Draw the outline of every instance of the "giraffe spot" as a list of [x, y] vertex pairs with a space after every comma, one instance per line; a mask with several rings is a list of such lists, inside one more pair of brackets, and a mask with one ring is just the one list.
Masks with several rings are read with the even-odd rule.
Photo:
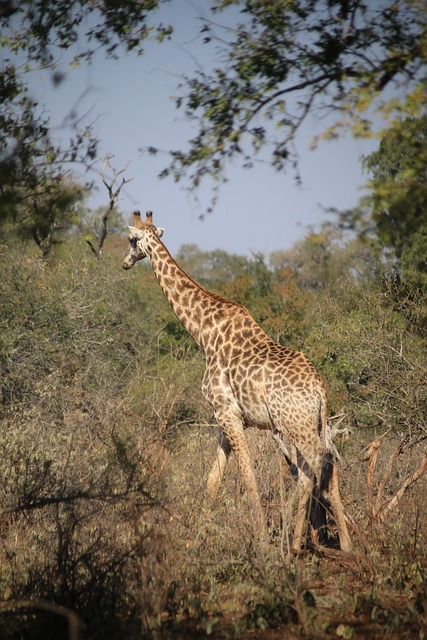
[[201, 311], [199, 307], [197, 305], [192, 311], [192, 315], [194, 320], [197, 324], [198, 326], [200, 325], [201, 317]]
[[231, 349], [231, 345], [227, 343], [227, 344], [224, 345], [222, 349], [224, 356], [227, 357], [230, 355]]
[[211, 312], [212, 306], [211, 300], [205, 296], [201, 295], [200, 298], [200, 300], [204, 310], [207, 312]]
[[238, 385], [239, 384], [243, 381], [243, 376], [242, 372], [238, 369], [235, 373], [234, 375], [235, 381]]
[[156, 253], [158, 257], [162, 262], [162, 264], [165, 264], [167, 262], [168, 254], [168, 253], [165, 248], [164, 248], [160, 245], [156, 247]]
[[165, 275], [169, 275], [170, 269], [169, 264], [165, 261], [163, 261], [159, 266], [159, 270]]
[[204, 317], [204, 327], [207, 329], [209, 329], [213, 327], [213, 322], [212, 318], [208, 315]]
[[249, 377], [252, 377], [258, 373], [260, 369], [258, 365], [254, 364], [254, 365], [247, 367], [247, 372]]
[[[236, 335], [238, 336], [234, 336], [233, 343], [236, 347], [238, 346], [242, 346], [244, 343], [243, 337], [240, 335]], [[240, 355], [241, 351], [241, 349], [234, 349], [233, 351], [233, 355], [235, 351], [236, 353], [236, 355]]]
[[237, 348], [233, 348], [231, 353], [231, 357], [232, 359], [236, 359], [239, 358], [240, 354], [241, 354], [241, 350]]
[[224, 315], [222, 311], [217, 311], [213, 313], [213, 318], [216, 324], [218, 324], [224, 321], [225, 319]]

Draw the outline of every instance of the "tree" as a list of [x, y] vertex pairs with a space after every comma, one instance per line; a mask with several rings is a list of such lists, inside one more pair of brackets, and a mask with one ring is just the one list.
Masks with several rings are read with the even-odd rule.
[[[222, 295], [248, 308], [256, 321], [262, 326], [264, 330], [278, 341], [289, 336], [293, 322], [285, 312], [288, 306], [287, 300], [288, 296], [287, 285], [277, 279], [275, 274], [267, 267], [263, 253], [253, 254], [253, 260], [248, 262], [244, 272], [232, 279], [224, 280], [219, 290]], [[285, 279], [290, 281], [291, 277]]]
[[32, 238], [40, 249], [43, 256], [47, 256], [53, 247], [79, 220], [81, 213], [81, 205], [87, 193], [84, 187], [69, 177], [60, 175], [50, 175], [44, 177], [41, 183], [33, 190], [25, 189], [22, 185], [16, 189], [13, 195], [13, 204], [6, 198], [0, 207], [0, 211], [10, 208], [10, 216], [5, 216], [0, 231], [0, 238], [6, 239], [16, 226], [21, 240]]
[[[0, 73], [0, 191], [1, 195], [0, 210], [0, 225], [10, 223], [20, 225], [23, 213], [26, 220], [34, 228], [37, 235], [44, 235], [44, 228], [48, 223], [49, 214], [44, 208], [44, 201], [51, 196], [53, 187], [57, 191], [66, 173], [64, 165], [80, 162], [86, 164], [94, 159], [96, 152], [96, 141], [88, 128], [78, 131], [65, 150], [51, 143], [49, 132], [49, 121], [43, 114], [42, 108], [30, 98], [24, 81], [25, 71], [9, 61]], [[4, 48], [9, 38], [5, 37], [1, 40]], [[84, 191], [80, 186], [78, 190], [80, 194]], [[0, 19], [1, 24], [5, 19]]]
[[[91, 235], [87, 235], [86, 241], [94, 255], [99, 259], [102, 253], [104, 243], [108, 234], [108, 224], [113, 216], [118, 217], [117, 214], [116, 206], [121, 190], [131, 179], [126, 179], [122, 174], [126, 171], [127, 167], [120, 170], [115, 169], [111, 163], [113, 156], [107, 155], [103, 160], [101, 175], [101, 179], [108, 193], [108, 204], [99, 214], [99, 216], [95, 216], [92, 222], [93, 232], [96, 238], [96, 247], [92, 241]], [[107, 170], [110, 175], [106, 176]]]
[[[427, 58], [427, 8], [421, 0], [389, 0], [381, 4], [354, 0], [299, 0], [284, 2], [273, 0], [222, 0], [214, 7], [217, 12], [234, 18], [238, 9], [240, 20], [233, 29], [206, 21], [202, 29], [206, 44], [217, 46], [221, 65], [210, 71], [199, 70], [194, 77], [187, 77], [181, 87], [182, 95], [176, 99], [177, 106], [183, 109], [187, 117], [197, 121], [198, 131], [186, 151], [173, 150], [171, 164], [163, 171], [162, 176], [171, 174], [178, 180], [189, 173], [192, 186], [197, 186], [205, 175], [223, 179], [228, 160], [239, 158], [244, 166], [252, 166], [255, 156], [269, 148], [271, 164], [279, 170], [296, 161], [297, 155], [293, 145], [297, 132], [309, 114], [336, 116], [338, 120], [324, 132], [323, 137], [335, 137], [341, 129], [348, 129], [356, 136], [371, 135], [370, 108], [379, 105], [385, 115], [417, 114], [426, 106], [425, 77]], [[388, 99], [389, 91], [397, 88], [406, 92], [402, 99]]]
[[369, 217], [374, 226], [377, 235], [384, 245], [392, 249], [398, 259], [400, 259], [406, 247], [418, 233], [421, 225], [427, 223], [427, 114], [420, 118], [408, 118], [390, 129], [382, 138], [378, 150], [363, 159], [363, 167], [372, 178], [369, 184], [370, 192], [366, 203], [370, 212]]
[[[162, 25], [149, 26], [147, 16], [157, 8], [162, 0], [137, 0], [96, 3], [86, 0], [70, 3], [63, 0], [24, 0], [17, 2], [6, 0], [0, 6], [0, 49], [3, 59], [0, 74], [0, 191], [1, 195], [0, 224], [17, 221], [17, 207], [26, 201], [44, 197], [50, 190], [52, 183], [61, 179], [65, 172], [64, 167], [79, 163], [89, 167], [96, 157], [97, 141], [90, 125], [80, 128], [75, 117], [73, 138], [63, 148], [54, 145], [50, 139], [49, 120], [43, 112], [43, 108], [29, 94], [26, 83], [27, 73], [41, 67], [52, 70], [52, 81], [59, 85], [64, 76], [56, 69], [57, 59], [79, 39], [85, 43], [85, 47], [70, 62], [71, 66], [90, 62], [95, 51], [102, 46], [109, 57], [116, 57], [120, 46], [127, 51], [142, 52], [142, 42], [150, 36], [161, 40], [170, 34], [171, 29]], [[39, 215], [34, 216], [28, 208], [28, 216], [33, 215], [33, 224], [42, 219], [41, 210], [38, 206]]]
[[336, 238], [331, 231], [329, 234], [326, 230], [320, 233], [309, 232], [302, 240], [294, 244], [290, 250], [284, 251], [274, 252], [271, 257], [272, 264], [280, 268], [292, 268], [298, 283], [303, 288], [311, 290], [319, 290], [325, 288], [329, 279], [330, 266], [332, 255], [331, 248], [332, 244]]
[[[373, 106], [379, 106], [387, 117], [418, 116], [426, 106], [425, 75], [427, 52], [427, 9], [424, 0], [384, 0], [383, 5], [360, 0], [221, 0], [210, 8], [234, 27], [221, 27], [208, 18], [201, 29], [207, 47], [215, 45], [220, 66], [184, 79], [177, 102], [188, 117], [197, 120], [198, 131], [186, 150], [171, 150], [171, 163], [162, 173], [179, 179], [188, 173], [193, 187], [206, 175], [224, 179], [227, 161], [239, 157], [244, 166], [251, 166], [256, 156], [266, 160], [265, 151], [269, 148], [271, 164], [279, 170], [298, 160], [294, 144], [298, 131], [309, 114], [336, 116], [337, 120], [324, 132], [323, 137], [335, 137], [341, 129], [348, 129], [356, 136], [370, 135]], [[71, 60], [70, 64], [89, 63], [96, 49], [103, 47], [109, 57], [117, 57], [121, 48], [141, 54], [146, 37], [161, 40], [171, 35], [172, 27], [160, 24], [151, 27], [153, 12], [168, 0], [137, 0], [96, 3], [85, 0], [69, 3], [44, 0], [5, 1], [0, 8], [1, 47], [6, 53], [0, 77], [0, 187], [5, 204], [1, 220], [13, 218], [14, 205], [22, 196], [22, 190], [45, 189], [43, 179], [59, 176], [65, 164], [79, 162], [90, 166], [96, 157], [97, 142], [90, 125], [81, 130], [75, 122], [75, 135], [65, 149], [54, 146], [49, 138], [49, 122], [42, 109], [28, 94], [25, 80], [27, 71], [40, 67], [52, 69], [52, 80], [58, 84], [63, 77], [56, 67], [56, 58], [78, 40], [86, 43], [80, 53]], [[401, 99], [396, 98], [395, 88], [404, 93]]]
[[328, 223], [323, 223], [320, 232], [315, 233], [311, 231], [301, 240], [297, 242], [287, 251], [282, 250], [274, 252], [270, 255], [270, 262], [274, 270], [291, 270], [298, 285], [301, 289], [313, 292], [329, 291], [340, 297], [342, 284], [351, 281], [356, 282], [362, 287], [376, 278], [378, 256], [371, 245], [358, 237], [346, 237], [343, 231]]
[[244, 274], [250, 266], [250, 261], [245, 256], [241, 256], [234, 254], [228, 254], [225, 250], [217, 249], [210, 251], [202, 251], [196, 244], [185, 244], [180, 247], [176, 257], [179, 264], [198, 282], [204, 286], [211, 289], [219, 289], [223, 283], [234, 280]]
[[[358, 206], [351, 210], [337, 213], [343, 226], [356, 230], [361, 237], [370, 237], [377, 248], [377, 252], [388, 259], [384, 264], [388, 273], [388, 286], [392, 285], [395, 295], [411, 307], [415, 298], [425, 296], [427, 281], [427, 114], [419, 118], [407, 118], [401, 122], [396, 122], [383, 136], [377, 150], [362, 159], [363, 166], [370, 176], [367, 195], [362, 198]], [[425, 326], [426, 309], [421, 313], [418, 305], [416, 323]]]

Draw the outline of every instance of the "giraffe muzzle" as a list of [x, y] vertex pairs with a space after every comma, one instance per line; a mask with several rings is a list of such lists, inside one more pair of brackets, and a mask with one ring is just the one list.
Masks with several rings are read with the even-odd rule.
[[123, 269], [127, 270], [131, 268], [134, 265], [135, 261], [131, 259], [133, 258], [126, 257], [123, 262], [122, 267]]

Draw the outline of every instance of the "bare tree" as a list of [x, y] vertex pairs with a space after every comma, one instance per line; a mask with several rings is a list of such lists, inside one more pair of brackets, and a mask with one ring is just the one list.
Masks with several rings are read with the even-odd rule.
[[[108, 203], [101, 217], [100, 224], [100, 228], [94, 223], [94, 233], [97, 241], [96, 246], [89, 239], [87, 242], [95, 256], [99, 259], [102, 253], [102, 249], [106, 238], [108, 234], [108, 219], [116, 204], [120, 195], [121, 190], [125, 184], [129, 183], [132, 179], [126, 179], [123, 175], [129, 166], [129, 162], [122, 170], [117, 170], [112, 166], [111, 161], [114, 156], [109, 154], [104, 157], [101, 172], [101, 179], [108, 192]], [[105, 174], [108, 169], [112, 172], [112, 177], [108, 179]]]

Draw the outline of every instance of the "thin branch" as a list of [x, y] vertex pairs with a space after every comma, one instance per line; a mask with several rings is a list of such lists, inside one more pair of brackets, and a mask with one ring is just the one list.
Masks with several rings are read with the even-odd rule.
[[68, 634], [69, 640], [79, 640], [79, 629], [81, 621], [78, 615], [72, 610], [66, 607], [42, 600], [38, 599], [33, 600], [29, 599], [23, 599], [21, 600], [13, 600], [0, 602], [0, 611], [14, 611], [20, 609], [38, 609], [66, 617], [68, 622]]
[[388, 513], [398, 505], [403, 495], [412, 484], [422, 477], [427, 470], [427, 452], [422, 461], [415, 471], [402, 485], [395, 495], [381, 511], [377, 515], [377, 517], [380, 522], [384, 522], [385, 519]]
[[68, 495], [52, 496], [17, 505], [5, 507], [0, 509], [0, 515], [5, 515], [11, 513], [16, 513], [43, 508], [47, 506], [68, 503], [72, 503], [78, 500], [98, 501], [101, 500], [114, 502], [128, 498], [131, 494], [141, 494], [147, 500], [147, 504], [159, 506], [159, 502], [145, 490], [139, 486], [138, 487], [127, 489], [121, 492], [113, 493], [105, 493], [103, 492], [91, 494], [90, 492], [83, 491]]
[[380, 511], [380, 506], [383, 492], [389, 480], [395, 466], [396, 461], [400, 454], [401, 454], [405, 444], [407, 437], [405, 436], [398, 445], [389, 460], [387, 466], [377, 490], [376, 504], [373, 508], [373, 516], [375, 519]]
[[391, 429], [391, 426], [387, 431], [370, 443], [364, 449], [365, 454], [362, 460], [368, 460], [367, 483], [367, 500], [369, 512], [373, 518], [374, 516], [375, 509], [373, 501], [373, 492], [374, 474], [380, 447], [384, 437], [388, 434]]
[[93, 253], [98, 260], [99, 257], [98, 253], [97, 251], [93, 244], [90, 240], [86, 240], [86, 241], [90, 248]]

